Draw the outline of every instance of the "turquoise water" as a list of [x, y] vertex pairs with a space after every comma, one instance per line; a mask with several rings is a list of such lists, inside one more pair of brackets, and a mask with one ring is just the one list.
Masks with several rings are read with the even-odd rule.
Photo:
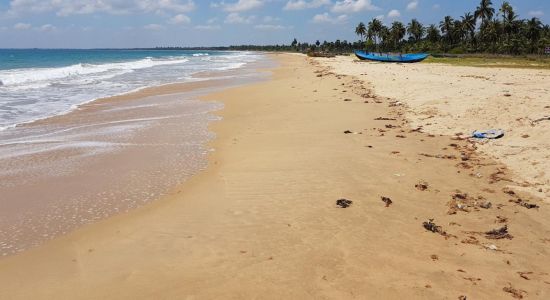
[[151, 86], [177, 82], [184, 82], [196, 80], [192, 75], [198, 72], [235, 69], [258, 59], [259, 55], [247, 52], [189, 51], [163, 50], [82, 50], [60, 49], [0, 49], [0, 130], [8, 129], [21, 124], [67, 112], [82, 104], [99, 98], [121, 94]]
[[184, 57], [199, 53], [205, 53], [212, 56], [228, 54], [227, 52], [201, 51], [152, 50], [114, 50], [109, 49], [105, 50], [55, 49], [0, 49], [0, 70], [5, 70], [25, 68], [48, 68], [63, 67], [81, 63], [92, 64], [98, 64], [129, 61], [134, 61], [146, 58]]

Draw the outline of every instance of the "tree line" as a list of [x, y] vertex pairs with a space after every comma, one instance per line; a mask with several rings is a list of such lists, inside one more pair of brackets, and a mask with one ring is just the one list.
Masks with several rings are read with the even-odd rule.
[[407, 25], [397, 20], [388, 26], [384, 25], [380, 20], [375, 18], [366, 24], [361, 21], [355, 29], [355, 33], [360, 39], [352, 42], [345, 40], [327, 41], [311, 43], [306, 42], [300, 43], [295, 39], [288, 45], [236, 45], [225, 47], [198, 47], [191, 48], [171, 47], [165, 47], [161, 49], [218, 50], [286, 51], [296, 51], [301, 52], [316, 51], [327, 52], [337, 54], [349, 53], [356, 49], [363, 49], [373, 52], [420, 52], [461, 54], [474, 53], [483, 53], [517, 55], [530, 54], [543, 54], [546, 47], [550, 47], [550, 26], [542, 23], [540, 18], [520, 19], [518, 15], [508, 1], [503, 1], [497, 9], [491, 0], [480, 0], [479, 4], [473, 12], [467, 12], [455, 19], [451, 16], [446, 16], [437, 24], [424, 25], [418, 19], [412, 19]]
[[361, 21], [357, 26], [354, 31], [360, 38], [362, 48], [368, 51], [442, 52], [459, 54], [467, 53], [517, 54], [543, 54], [545, 47], [550, 47], [550, 26], [544, 24], [536, 17], [529, 19], [520, 19], [509, 2], [505, 0], [496, 10], [491, 0], [481, 0], [475, 11], [466, 13], [458, 19], [446, 15], [439, 24], [432, 24], [425, 26], [416, 19], [412, 19], [407, 25], [395, 20], [390, 26], [386, 26], [379, 20], [374, 18], [366, 25]]

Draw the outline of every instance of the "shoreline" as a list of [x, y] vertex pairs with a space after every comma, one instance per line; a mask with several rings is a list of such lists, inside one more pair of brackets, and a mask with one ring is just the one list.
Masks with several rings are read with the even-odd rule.
[[[118, 94], [111, 95], [111, 96], [95, 98], [78, 104], [73, 105], [71, 108], [63, 112], [53, 115], [46, 116], [16, 124], [12, 124], [7, 126], [0, 127], [0, 131], [16, 128], [18, 127], [31, 126], [35, 123], [46, 122], [51, 119], [64, 116], [64, 115], [69, 114], [84, 108], [85, 106], [92, 105], [96, 102], [101, 101], [108, 101], [114, 98], [134, 98], [139, 97], [140, 93], [149, 94], [152, 90], [156, 90], [161, 89], [165, 87], [169, 88], [188, 84], [198, 82], [207, 81], [210, 79], [203, 79], [205, 80], [175, 82], [152, 86], [148, 86], [125, 92]], [[163, 95], [162, 93], [157, 95]]]
[[[146, 299], [151, 298], [365, 298], [454, 298], [465, 296], [476, 298], [509, 297], [505, 289], [509, 287], [524, 296], [545, 298], [550, 277], [542, 267], [550, 262], [545, 238], [550, 227], [546, 205], [535, 199], [523, 198], [541, 206], [540, 211], [529, 210], [509, 202], [514, 196], [505, 190], [509, 174], [502, 165], [477, 154], [465, 140], [419, 132], [406, 121], [402, 108], [381, 97], [365, 94], [367, 88], [357, 78], [332, 73], [320, 68], [303, 56], [277, 55], [280, 64], [269, 81], [244, 86], [208, 95], [205, 100], [222, 100], [225, 106], [219, 113], [224, 119], [209, 126], [218, 136], [208, 144], [216, 150], [209, 155], [207, 168], [173, 191], [171, 195], [128, 213], [87, 226], [30, 251], [0, 260], [1, 296], [12, 299], [69, 297], [77, 293], [84, 298]], [[483, 232], [509, 223], [513, 239], [486, 239]], [[444, 235], [427, 231], [421, 225], [431, 218], [446, 231]], [[334, 205], [339, 198], [353, 199], [353, 205], [343, 210]], [[456, 207], [455, 196], [464, 200], [466, 208], [450, 213]], [[465, 152], [473, 169], [465, 168], [459, 159]], [[489, 209], [479, 207], [482, 198], [493, 203]], [[384, 204], [380, 197], [392, 198], [393, 204]], [[530, 280], [522, 279], [517, 272], [527, 272]], [[483, 177], [471, 176], [475, 171]]]
[[134, 209], [167, 193], [174, 187], [206, 167], [206, 157], [209, 150], [206, 144], [213, 136], [206, 126], [218, 118], [212, 113], [222, 107], [219, 103], [206, 103], [197, 99], [202, 95], [265, 79], [266, 74], [258, 76], [259, 69], [272, 64], [266, 57], [237, 70], [201, 72], [202, 76], [210, 79], [193, 82], [170, 84], [146, 88], [135, 92], [95, 100], [82, 105], [76, 111], [36, 121], [3, 133], [4, 140], [0, 147], [0, 192], [3, 196], [0, 205], [4, 208], [0, 214], [0, 256], [17, 253], [85, 225], [119, 213]]

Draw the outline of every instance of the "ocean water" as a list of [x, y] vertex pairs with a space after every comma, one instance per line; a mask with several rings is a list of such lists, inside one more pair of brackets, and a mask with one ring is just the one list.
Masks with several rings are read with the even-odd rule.
[[148, 50], [84, 50], [50, 49], [0, 49], [0, 131], [25, 123], [68, 112], [82, 104], [99, 98], [126, 93], [148, 87], [177, 82], [186, 82], [195, 80], [192, 75], [199, 72], [236, 69], [259, 58], [258, 54], [247, 52]]
[[[39, 245], [48, 240], [67, 233], [79, 227], [135, 208], [160, 198], [207, 166], [207, 156], [212, 151], [206, 143], [216, 136], [208, 128], [210, 123], [221, 119], [212, 113], [223, 108], [222, 102], [198, 100], [203, 96], [232, 87], [261, 81], [268, 77], [268, 72], [258, 71], [274, 65], [268, 56], [250, 52], [92, 50], [0, 50], [0, 171], [0, 257], [14, 254]], [[183, 84], [169, 94], [147, 94], [122, 100], [97, 102], [81, 105], [99, 98], [121, 94], [148, 87], [177, 82]], [[64, 113], [64, 117], [53, 119], [46, 118]]]

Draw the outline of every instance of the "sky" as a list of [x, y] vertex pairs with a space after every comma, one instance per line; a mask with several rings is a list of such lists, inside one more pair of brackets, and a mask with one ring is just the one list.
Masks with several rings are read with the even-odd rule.
[[[18, 0], [0, 0], [0, 48], [116, 48], [170, 46], [222, 46], [242, 44], [288, 44], [296, 37], [300, 42], [331, 41], [338, 39], [352, 41], [359, 39], [354, 33], [355, 26], [362, 21], [366, 23], [376, 17], [388, 25], [395, 20], [407, 23], [414, 17], [424, 24], [437, 24], [447, 14], [457, 19], [466, 12], [473, 12], [480, 0], [211, 0]], [[539, 17], [546, 24], [550, 24], [550, 0], [509, 0], [512, 6], [521, 18]], [[501, 6], [502, 0], [493, 0], [495, 7]]]

